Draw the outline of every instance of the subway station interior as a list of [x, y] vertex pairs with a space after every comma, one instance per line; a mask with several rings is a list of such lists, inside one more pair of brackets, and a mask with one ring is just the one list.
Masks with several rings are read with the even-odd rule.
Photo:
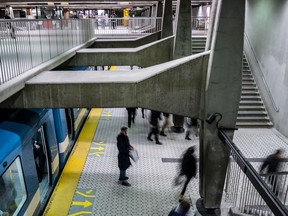
[[[92, 0], [78, 1], [11, 0], [0, 3], [0, 216], [21, 215], [30, 216], [101, 215], [118, 216], [176, 216], [207, 215], [228, 216], [232, 215], [287, 216], [288, 212], [288, 44], [287, 36], [288, 0], [203, 0], [123, 1]], [[195, 165], [188, 165], [187, 172], [196, 172], [191, 177], [183, 171], [185, 156], [189, 149], [193, 149], [192, 157]], [[128, 166], [122, 169], [123, 155], [119, 138], [124, 136], [128, 147], [125, 153]]]

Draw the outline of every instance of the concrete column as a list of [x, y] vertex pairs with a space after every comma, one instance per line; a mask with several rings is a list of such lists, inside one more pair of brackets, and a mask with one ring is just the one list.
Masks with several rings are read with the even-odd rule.
[[[216, 112], [221, 113], [223, 117], [219, 123], [219, 127], [235, 127], [241, 92], [242, 69], [243, 47], [244, 26], [245, 14], [245, 1], [241, 0], [219, 0], [219, 4], [215, 22], [215, 27], [216, 31], [213, 34], [210, 57], [208, 67], [207, 82], [205, 94], [203, 102], [202, 119], [206, 119], [207, 115]], [[203, 198], [203, 203], [206, 209], [220, 208], [220, 206], [227, 167], [229, 155], [223, 144], [218, 137], [217, 132], [216, 123], [209, 124], [204, 121], [203, 128], [203, 133], [205, 136], [200, 136], [200, 193]], [[233, 132], [230, 132], [228, 136], [233, 137]]]
[[151, 17], [157, 17], [157, 6], [158, 5], [154, 4], [151, 9]]
[[163, 15], [163, 5], [162, 1], [159, 1], [157, 5], [157, 17], [162, 17]]
[[192, 54], [192, 49], [191, 45], [192, 37], [191, 14], [191, 0], [180, 0], [178, 1], [177, 2], [177, 10], [178, 12], [176, 13], [177, 17], [176, 22], [176, 31], [174, 45], [174, 59], [177, 59], [183, 57], [188, 56]]
[[[192, 36], [191, 15], [191, 0], [179, 0], [178, 2], [177, 0], [176, 15], [176, 31], [174, 43], [174, 53], [173, 58], [176, 59], [183, 57], [188, 56], [192, 54]], [[173, 117], [174, 127], [171, 128], [173, 131], [179, 133], [184, 132], [183, 124], [184, 122], [184, 117], [175, 115]]]
[[173, 35], [173, 30], [172, 9], [172, 0], [165, 0], [164, 3], [164, 10], [162, 24], [162, 33], [161, 37], [163, 38], [168, 37], [172, 35]]
[[211, 49], [211, 43], [213, 35], [215, 23], [217, 9], [219, 0], [213, 0], [212, 2], [212, 6], [209, 19], [209, 27], [207, 37], [205, 51], [207, 51]]

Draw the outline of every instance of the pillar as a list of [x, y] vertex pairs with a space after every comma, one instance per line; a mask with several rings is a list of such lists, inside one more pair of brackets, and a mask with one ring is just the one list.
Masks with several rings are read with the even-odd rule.
[[[176, 25], [176, 32], [174, 42], [174, 53], [173, 58], [176, 59], [183, 57], [188, 56], [192, 54], [192, 36], [191, 15], [191, 0], [179, 0], [178, 2], [177, 0]], [[184, 121], [184, 117], [175, 115], [173, 115], [173, 120], [174, 126], [170, 129], [172, 129], [172, 131], [180, 133], [185, 131], [184, 130], [183, 125]]]
[[173, 35], [173, 29], [172, 8], [172, 0], [165, 0], [164, 3], [164, 8], [162, 24], [162, 33], [161, 38], [169, 37], [169, 36]]
[[163, 13], [163, 5], [162, 1], [159, 1], [157, 7], [157, 17], [161, 17], [162, 19]]
[[209, 27], [207, 37], [205, 51], [207, 51], [211, 49], [211, 43], [213, 35], [215, 23], [217, 9], [219, 0], [216, 0], [212, 1], [212, 6], [209, 19]]
[[[219, 0], [217, 11], [213, 36], [211, 46], [211, 52], [208, 67], [208, 71], [205, 94], [202, 102], [203, 108], [201, 116], [203, 120], [203, 132], [200, 138], [200, 194], [203, 198], [203, 206], [208, 209], [220, 208], [226, 172], [229, 158], [229, 154], [221, 141], [218, 137], [216, 123], [208, 124], [205, 120], [208, 114], [215, 113], [221, 113], [223, 117], [218, 126], [235, 128], [241, 93], [242, 67], [244, 27], [245, 13], [245, 1], [241, 0]], [[229, 132], [230, 139], [233, 137], [233, 132]]]

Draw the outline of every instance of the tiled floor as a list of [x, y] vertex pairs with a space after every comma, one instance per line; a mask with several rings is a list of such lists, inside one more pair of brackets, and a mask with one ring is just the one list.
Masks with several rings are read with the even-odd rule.
[[[95, 190], [95, 197], [92, 210], [95, 215], [123, 216], [136, 215], [150, 216], [155, 215], [159, 216], [168, 214], [172, 207], [176, 205], [180, 193], [181, 187], [176, 188], [172, 185], [173, 179], [177, 172], [177, 167], [178, 163], [173, 162], [163, 163], [161, 158], [180, 158], [182, 152], [187, 148], [192, 145], [198, 146], [198, 140], [194, 136], [191, 141], [184, 140], [184, 134], [176, 134], [167, 132], [168, 137], [159, 137], [163, 145], [157, 145], [153, 142], [147, 141], [147, 135], [149, 131], [149, 126], [148, 119], [149, 111], [145, 110], [145, 119], [142, 118], [140, 109], [137, 110], [136, 120], [129, 130], [130, 143], [137, 149], [140, 157], [139, 161], [127, 170], [127, 174], [130, 178], [131, 187], [127, 187], [123, 186], [118, 183], [119, 171], [117, 165], [117, 156], [118, 152], [116, 144], [116, 137], [119, 132], [122, 125], [127, 125], [127, 113], [126, 109], [104, 109], [101, 119], [94, 137], [95, 147], [99, 142], [104, 149], [104, 153], [98, 157], [94, 155], [88, 155], [80, 180], [78, 184], [77, 191]], [[197, 196], [198, 187], [197, 178], [190, 183], [191, 187], [187, 190], [187, 195], [194, 192]], [[76, 211], [71, 207], [70, 214]], [[75, 201], [80, 199], [75, 195]]]
[[[116, 144], [116, 136], [120, 131], [120, 127], [127, 124], [127, 112], [125, 108], [117, 109], [104, 109], [97, 129], [94, 137], [94, 141], [91, 145], [91, 151], [87, 158], [77, 189], [78, 193], [94, 193], [89, 199], [94, 204], [88, 207], [95, 215], [124, 216], [133, 216], [137, 215], [146, 216], [167, 216], [172, 207], [177, 204], [181, 188], [181, 186], [175, 188], [172, 183], [174, 178], [177, 173], [178, 162], [162, 162], [162, 158], [179, 158], [184, 150], [192, 145], [196, 145], [196, 157], [198, 157], [198, 138], [191, 136], [192, 140], [188, 141], [184, 139], [185, 134], [177, 134], [167, 131], [168, 136], [164, 137], [160, 136], [160, 140], [164, 144], [161, 146], [147, 140], [147, 135], [149, 131], [149, 125], [148, 121], [149, 111], [145, 110], [145, 118], [141, 118], [141, 109], [137, 109], [137, 114], [135, 122], [129, 130], [129, 134], [130, 142], [138, 151], [140, 158], [138, 162], [128, 169], [127, 174], [130, 178], [131, 187], [127, 187], [123, 186], [118, 183], [119, 171], [117, 165], [117, 156], [118, 152]], [[251, 158], [264, 158], [274, 150], [280, 147], [288, 150], [287, 145], [287, 139], [273, 129], [242, 129], [235, 132], [234, 141], [246, 157]], [[192, 180], [186, 194], [194, 201], [199, 197], [198, 190], [198, 178]], [[102, 149], [102, 153], [97, 155], [92, 153], [97, 149]], [[72, 201], [80, 200], [76, 192]], [[75, 210], [75, 205], [68, 211], [72, 215]]]

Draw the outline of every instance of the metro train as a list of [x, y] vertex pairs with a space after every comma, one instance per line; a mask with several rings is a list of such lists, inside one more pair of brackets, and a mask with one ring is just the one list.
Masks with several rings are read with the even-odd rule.
[[64, 167], [72, 148], [89, 113], [90, 109], [23, 109], [10, 111], [1, 110], [0, 121], [0, 212], [0, 216], [13, 215], [39, 215], [44, 209], [44, 207], [58, 179], [62, 169]]

